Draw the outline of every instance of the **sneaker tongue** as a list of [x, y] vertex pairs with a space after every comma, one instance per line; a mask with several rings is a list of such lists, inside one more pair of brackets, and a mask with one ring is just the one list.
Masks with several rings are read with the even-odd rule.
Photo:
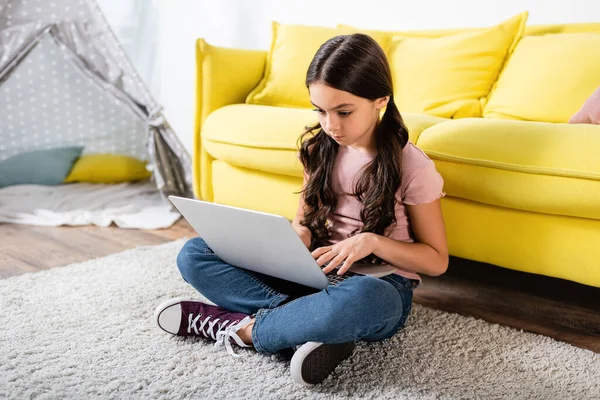
[[[214, 313], [210, 321], [215, 321], [216, 317], [220, 320], [213, 326], [212, 330], [212, 334], [216, 337], [219, 327], [224, 325], [225, 321], [229, 321], [226, 326], [222, 328], [223, 330], [229, 327], [238, 323], [242, 320], [247, 316], [246, 314], [236, 313], [232, 313], [221, 309]], [[228, 340], [235, 345], [235, 341], [231, 338]]]
[[219, 323], [227, 320], [231, 322], [227, 325], [229, 325], [235, 321], [240, 321], [248, 315], [241, 313], [231, 312], [220, 307], [216, 306], [205, 306], [203, 318], [212, 315], [211, 321], [219, 317]]
[[180, 330], [183, 329], [187, 330], [189, 314], [193, 314], [194, 320], [199, 314], [201, 315], [196, 325], [200, 328], [201, 322], [210, 316], [210, 319], [204, 327], [204, 331], [209, 334], [210, 339], [209, 325], [217, 319], [218, 319], [217, 323], [212, 328], [212, 335], [216, 337], [219, 326], [222, 326], [225, 321], [229, 321], [226, 326], [226, 328], [244, 319], [247, 315], [242, 313], [233, 313], [219, 307], [195, 301], [184, 302], [186, 301], [180, 303], [182, 308], [182, 313], [184, 317], [181, 320]]

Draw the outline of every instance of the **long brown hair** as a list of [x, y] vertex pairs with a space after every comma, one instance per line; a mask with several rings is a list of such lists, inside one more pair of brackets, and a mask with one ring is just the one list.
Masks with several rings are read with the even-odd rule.
[[[321, 83], [333, 88], [373, 101], [386, 96], [390, 96], [385, 112], [374, 131], [377, 155], [365, 168], [354, 189], [354, 195], [363, 205], [360, 215], [363, 225], [361, 229], [351, 233], [372, 232], [382, 235], [385, 229], [396, 222], [395, 213], [396, 193], [401, 186], [402, 150], [408, 141], [408, 131], [394, 102], [392, 81], [390, 69], [387, 59], [382, 49], [370, 36], [362, 34], [334, 36], [321, 46], [310, 63], [306, 77], [306, 86], [316, 83]], [[300, 159], [308, 176], [306, 185], [302, 192], [306, 206], [302, 224], [312, 231], [312, 248], [330, 244], [329, 217], [336, 207], [337, 199], [332, 186], [332, 174], [339, 146], [318, 124], [306, 128], [300, 139]], [[373, 256], [369, 261], [375, 261]]]

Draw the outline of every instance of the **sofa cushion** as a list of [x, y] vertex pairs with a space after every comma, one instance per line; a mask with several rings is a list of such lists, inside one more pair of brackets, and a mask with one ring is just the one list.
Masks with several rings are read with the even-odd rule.
[[569, 123], [573, 123], [600, 124], [600, 85], [588, 100], [587, 99], [580, 110], [574, 115], [569, 119]]
[[600, 126], [588, 125], [558, 124], [504, 120], [492, 120], [469, 118], [436, 125], [425, 130], [420, 136], [417, 144], [436, 164], [445, 181], [447, 195], [492, 205], [544, 213], [600, 219], [600, 208], [597, 203], [600, 196], [600, 159], [597, 155], [597, 150], [600, 146]]
[[595, 22], [593, 23], [573, 23], [561, 24], [531, 25], [526, 27], [525, 31], [525, 35], [544, 35], [548, 34], [571, 33], [583, 33], [587, 32], [594, 33], [600, 33], [600, 23]]
[[[540, 35], [562, 33], [576, 33], [591, 32], [600, 33], [600, 23], [595, 22], [593, 23], [578, 23], [556, 24], [532, 25], [525, 26], [524, 35]], [[466, 28], [453, 28], [425, 30], [393, 31], [376, 31], [370, 30], [370, 32], [381, 33], [387, 33], [395, 35], [414, 37], [426, 37], [433, 38], [485, 30], [488, 27], [468, 27]], [[352, 25], [338, 24], [337, 28], [350, 28], [358, 30], [361, 29]]]
[[[305, 126], [317, 123], [318, 119], [314, 111], [308, 109], [239, 104], [223, 107], [215, 111], [208, 116], [202, 128], [202, 146], [215, 159], [224, 161], [232, 165], [261, 171], [301, 177], [303, 168], [297, 158], [298, 140], [303, 131]], [[409, 133], [410, 138], [414, 143], [422, 131], [431, 126], [448, 120], [424, 115], [410, 114], [402, 114]]]
[[401, 112], [423, 113], [448, 118], [479, 117], [482, 113], [482, 104], [497, 79], [505, 60], [521, 37], [524, 29], [528, 14], [525, 12], [491, 28], [461, 34], [430, 38], [395, 35], [392, 39], [388, 52], [394, 83], [394, 92], [396, 103]]
[[573, 33], [571, 34], [554, 34], [524, 37], [516, 47], [506, 67], [501, 74], [484, 110], [484, 116], [492, 118], [504, 118], [552, 122], [566, 122], [578, 111], [581, 106], [600, 84], [600, 40], [600, 33]]
[[[273, 22], [271, 47], [267, 57], [264, 77], [254, 90], [247, 96], [246, 103], [253, 104], [293, 107], [304, 107], [311, 108], [308, 92], [305, 83], [306, 72], [311, 61], [320, 46], [329, 39], [338, 35], [355, 33], [356, 29], [337, 28], [283, 24]], [[374, 33], [365, 31], [385, 49], [391, 35], [384, 33]]]
[[213, 186], [214, 197], [212, 201], [223, 204], [281, 215], [291, 220], [295, 216], [298, 204], [299, 192], [302, 186], [302, 178], [270, 173], [233, 166], [223, 161], [215, 160], [211, 166], [211, 179]]

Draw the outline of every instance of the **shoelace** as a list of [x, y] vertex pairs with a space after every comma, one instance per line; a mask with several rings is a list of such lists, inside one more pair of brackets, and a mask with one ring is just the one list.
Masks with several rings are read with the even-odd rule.
[[[230, 324], [230, 320], [226, 320], [219, 324], [219, 317], [211, 321], [212, 316], [209, 316], [200, 321], [200, 325], [198, 328], [197, 323], [203, 315], [199, 314], [194, 318], [193, 314], [189, 314], [188, 319], [188, 334], [193, 329], [195, 333], [199, 335], [201, 334], [216, 341], [215, 346], [220, 346], [224, 344], [229, 354], [235, 357], [241, 357], [234, 352], [230, 340], [232, 338], [239, 347], [252, 347], [243, 342], [236, 332], [247, 325], [252, 319], [249, 315], [240, 321], [234, 321]], [[215, 325], [217, 325], [216, 332], [214, 329]], [[208, 332], [204, 330], [206, 325]]]

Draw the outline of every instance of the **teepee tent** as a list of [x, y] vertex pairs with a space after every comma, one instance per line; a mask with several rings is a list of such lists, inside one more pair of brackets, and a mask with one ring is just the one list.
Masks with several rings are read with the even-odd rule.
[[83, 154], [110, 153], [124, 155], [147, 161], [157, 187], [163, 195], [192, 196], [190, 158], [163, 116], [161, 108], [152, 97], [133, 67], [94, 0], [0, 0], [0, 162], [20, 153], [63, 146], [82, 146]]

